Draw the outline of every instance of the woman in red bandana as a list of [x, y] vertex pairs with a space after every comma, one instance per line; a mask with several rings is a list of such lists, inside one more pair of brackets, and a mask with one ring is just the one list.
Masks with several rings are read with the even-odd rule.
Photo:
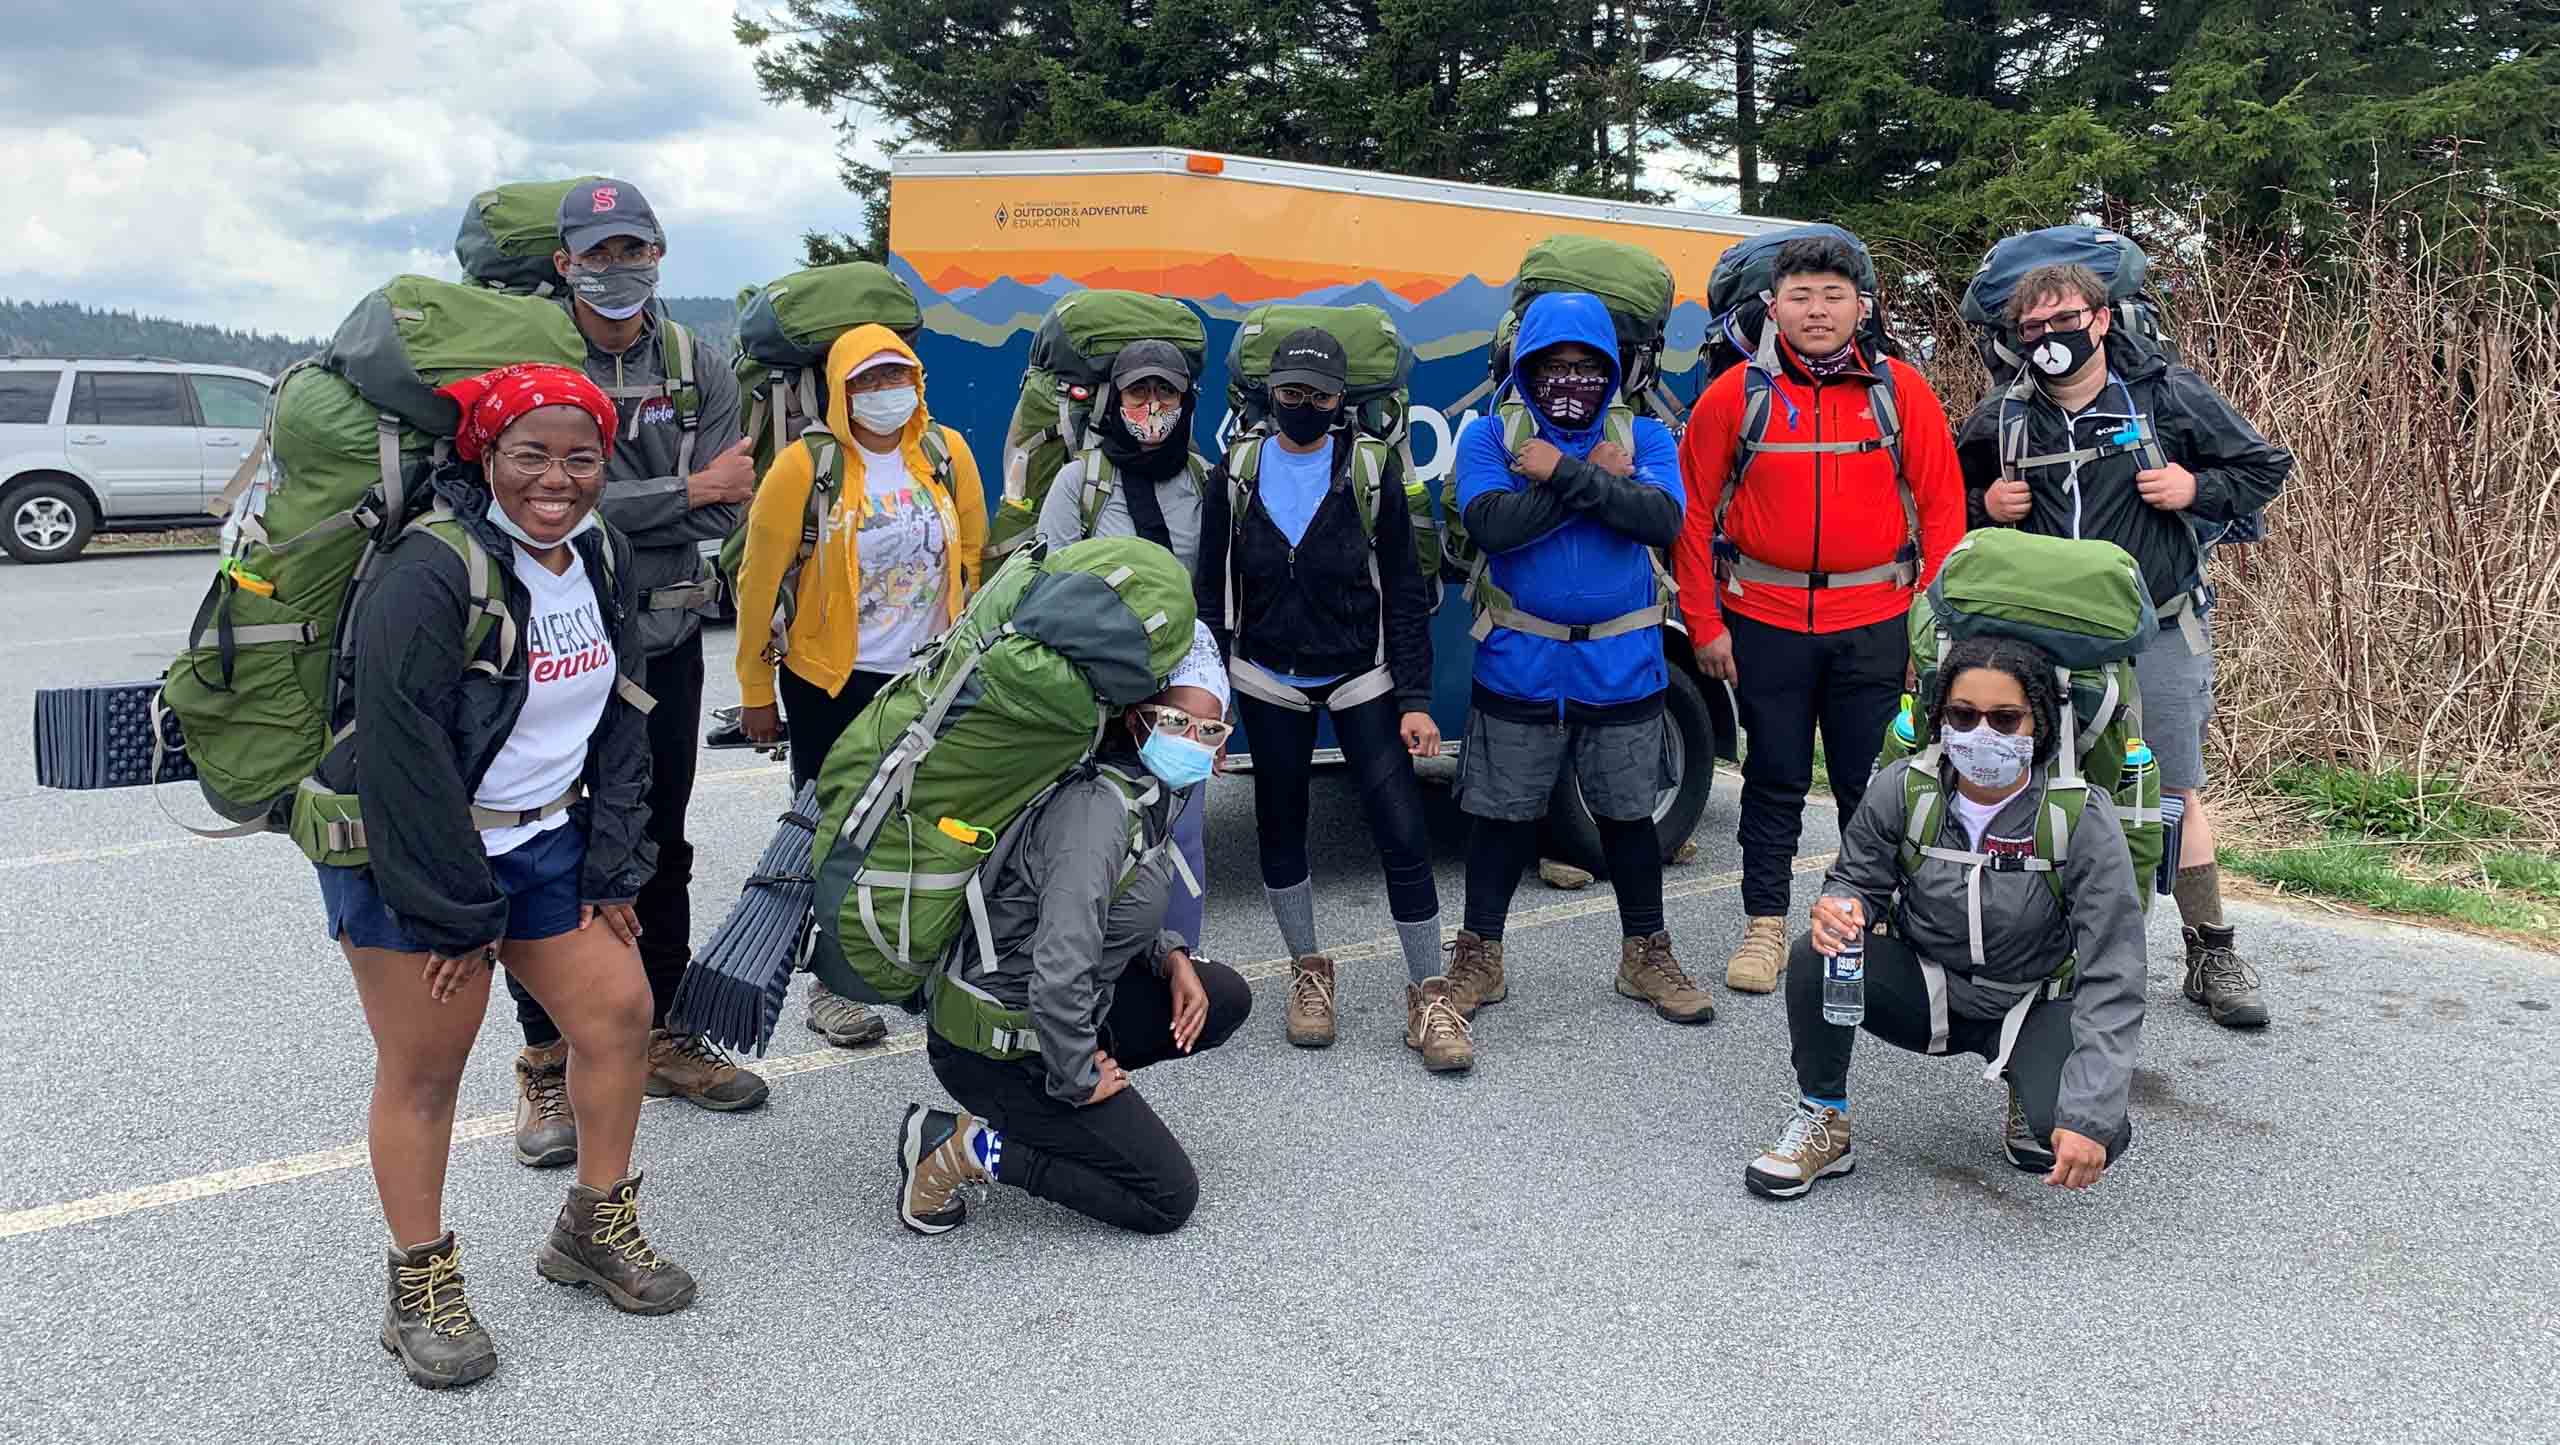
[[363, 853], [357, 866], [318, 865], [329, 933], [348, 958], [379, 1054], [368, 1129], [374, 1173], [392, 1244], [381, 1344], [427, 1389], [469, 1384], [495, 1369], [494, 1346], [463, 1295], [457, 1244], [439, 1213], [458, 1085], [499, 962], [532, 991], [560, 1024], [574, 1060], [566, 1085], [579, 1125], [578, 1178], [534, 1264], [547, 1279], [594, 1289], [624, 1311], [660, 1315], [691, 1303], [694, 1280], [651, 1248], [638, 1227], [632, 1145], [642, 1094], [650, 1005], [630, 902], [656, 863], [644, 830], [649, 761], [629, 545], [595, 515], [616, 418], [613, 403], [579, 371], [524, 364], [440, 387], [459, 409], [451, 460], [428, 478], [428, 510], [379, 555], [355, 596], [340, 651], [332, 750], [314, 776], [321, 788], [360, 799], [361, 835], [331, 838]]

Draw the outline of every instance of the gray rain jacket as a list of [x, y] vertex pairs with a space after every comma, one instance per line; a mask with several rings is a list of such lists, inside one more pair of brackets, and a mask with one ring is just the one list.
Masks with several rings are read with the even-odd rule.
[[[600, 508], [605, 520], [630, 541], [640, 595], [639, 636], [650, 657], [670, 651], [698, 633], [708, 596], [708, 570], [700, 546], [726, 539], [744, 521], [744, 505], [687, 506], [689, 479], [678, 466], [683, 431], [662, 358], [659, 331], [664, 319], [654, 301], [639, 338], [619, 355], [589, 341], [585, 372], [606, 389], [654, 386], [662, 389], [653, 397], [615, 397], [620, 419]], [[698, 471], [740, 438], [740, 398], [727, 351], [695, 333], [693, 376], [700, 393], [691, 467]]]
[[[2098, 1141], [2113, 1138], [2124, 1120], [2144, 1017], [2147, 956], [2143, 914], [2122, 830], [2103, 794], [2094, 793], [2082, 811], [2059, 873], [2068, 907], [2058, 904], [2045, 874], [1986, 870], [1981, 880], [1984, 968], [1974, 969], [1967, 906], [1968, 866], [1925, 858], [1909, 876], [1903, 870], [1905, 776], [1913, 761], [1902, 759], [1879, 772], [1843, 834], [1840, 852], [1824, 883], [1825, 896], [1860, 899], [1869, 919], [1884, 918], [1920, 958], [1945, 970], [1949, 1012], [1970, 1019], [1995, 1019], [2047, 980], [2067, 957], [2077, 956], [2072, 1022], [2075, 1045], [2063, 1071], [2055, 1124]], [[2031, 844], [2047, 786], [2040, 775], [2002, 808], [1985, 832], [1985, 852], [1999, 842]], [[1936, 845], [1971, 851], [1972, 841], [1950, 800]], [[1940, 780], [1951, 801], [1956, 787], [1953, 765], [1942, 763]]]
[[[1134, 961], [1157, 971], [1184, 939], [1163, 927], [1176, 877], [1167, 841], [1173, 808], [1166, 791], [1146, 772], [1103, 762], [1072, 776], [1044, 803], [1008, 856], [993, 861], [986, 885], [987, 913], [998, 961], [992, 971], [982, 971], [968, 943], [967, 980], [1006, 1007], [1030, 1011], [1051, 1096], [1074, 1105], [1086, 1102], [1101, 1079], [1095, 1057], [1118, 979]], [[1154, 793], [1154, 799], [1136, 810], [1144, 856], [1125, 888], [1119, 885], [1130, 847], [1131, 794]]]

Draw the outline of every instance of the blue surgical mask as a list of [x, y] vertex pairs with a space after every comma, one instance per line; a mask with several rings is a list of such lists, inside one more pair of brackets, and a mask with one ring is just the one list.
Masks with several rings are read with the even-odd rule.
[[1205, 781], [1213, 774], [1216, 760], [1216, 751], [1193, 738], [1152, 730], [1139, 749], [1140, 760], [1151, 773], [1172, 789], [1185, 789]]

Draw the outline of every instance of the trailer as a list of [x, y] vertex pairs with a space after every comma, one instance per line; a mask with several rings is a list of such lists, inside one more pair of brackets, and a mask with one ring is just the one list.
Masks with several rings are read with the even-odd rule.
[[[1667, 262], [1679, 287], [1661, 366], [1675, 409], [1683, 416], [1703, 383], [1707, 277], [1725, 246], [1790, 222], [1170, 149], [903, 154], [891, 160], [890, 265], [922, 304], [925, 331], [918, 343], [937, 421], [960, 428], [982, 457], [999, 457], [1035, 328], [1059, 297], [1083, 287], [1139, 290], [1185, 299], [1205, 317], [1209, 345], [1197, 441], [1204, 455], [1219, 456], [1235, 425], [1224, 404], [1227, 348], [1243, 315], [1255, 305], [1283, 301], [1381, 306], [1415, 350], [1411, 445], [1417, 473], [1434, 486], [1452, 467], [1458, 433], [1484, 413], [1494, 385], [1488, 356], [1513, 273], [1530, 245], [1565, 230], [1640, 244]], [[1665, 633], [1672, 674], [1665, 783], [1654, 811], [1666, 854], [1688, 837], [1705, 808], [1717, 757], [1738, 757], [1736, 713], [1729, 687], [1699, 677], [1678, 620]], [[1473, 646], [1466, 609], [1450, 585], [1435, 620], [1434, 715], [1451, 744], [1465, 736]], [[1599, 872], [1598, 832], [1568, 776], [1551, 811], [1549, 852]], [[991, 514], [1004, 478], [989, 468]]]

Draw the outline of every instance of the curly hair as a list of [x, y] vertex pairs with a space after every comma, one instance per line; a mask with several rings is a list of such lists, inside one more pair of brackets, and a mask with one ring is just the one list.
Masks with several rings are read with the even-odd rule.
[[1937, 664], [1927, 705], [1932, 734], [1943, 730], [1944, 713], [1955, 679], [1968, 670], [1987, 669], [2005, 674], [2018, 681], [2034, 720], [2035, 742], [2034, 765], [2040, 767], [2051, 761], [2060, 744], [2060, 708], [2069, 705], [2058, 680], [2056, 664], [2051, 655], [2030, 643], [2009, 637], [1979, 636], [1955, 642]]

